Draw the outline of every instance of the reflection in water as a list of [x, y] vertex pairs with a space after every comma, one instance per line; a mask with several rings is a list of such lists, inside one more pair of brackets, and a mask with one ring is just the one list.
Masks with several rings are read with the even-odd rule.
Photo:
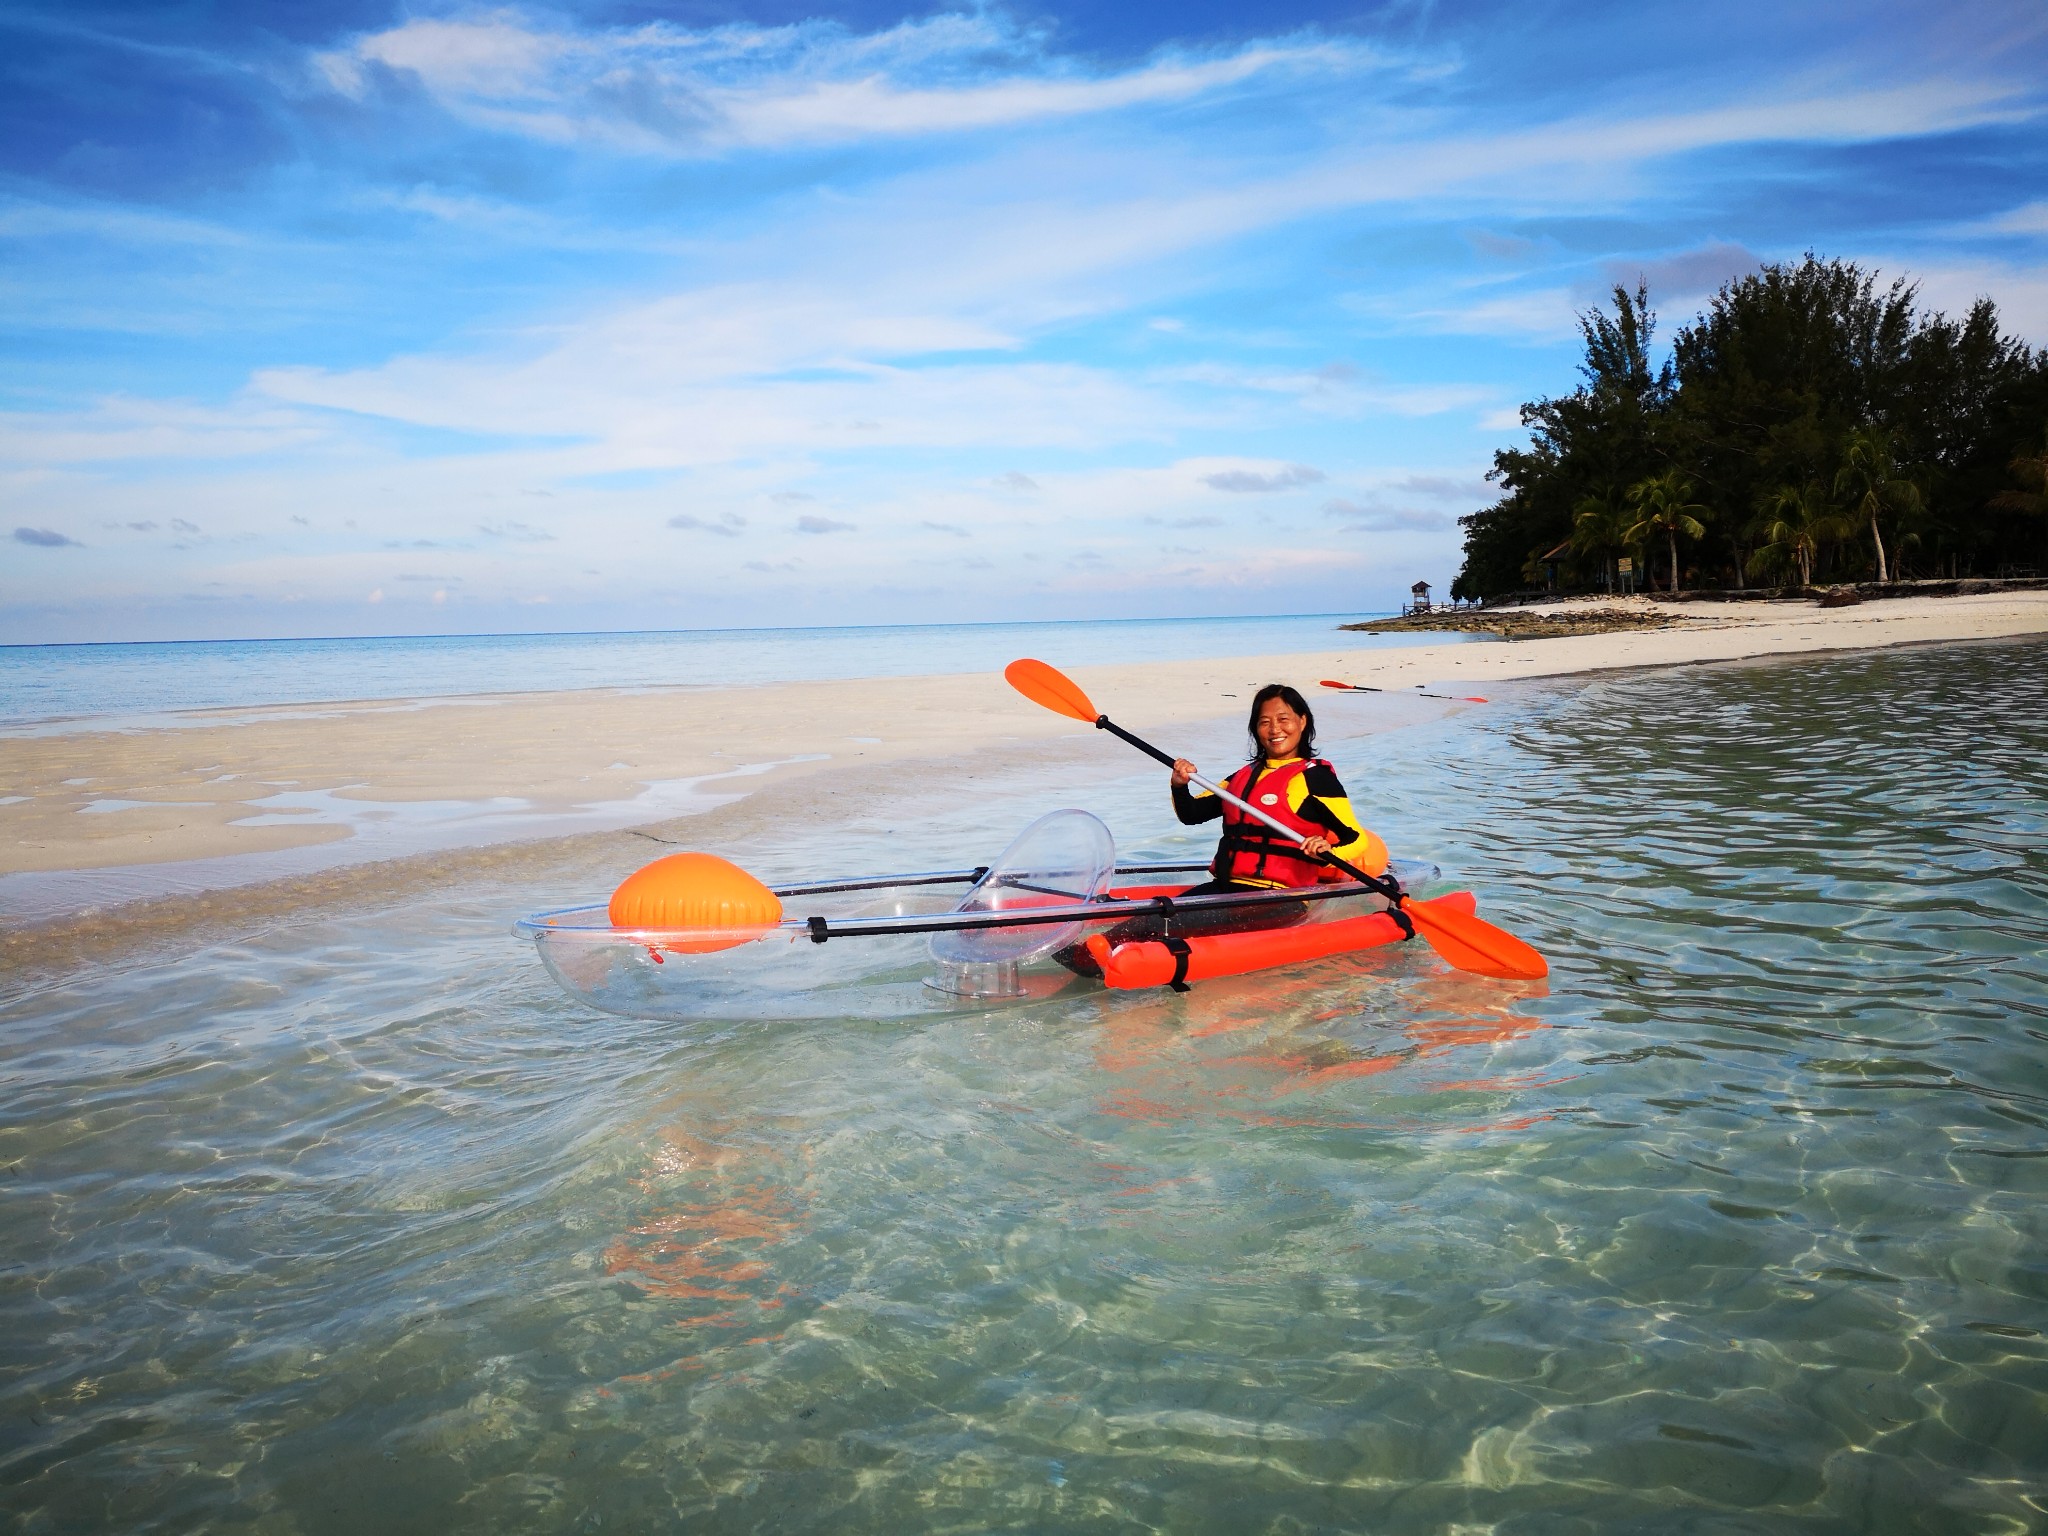
[[[1449, 971], [1420, 945], [1205, 985], [1199, 1003], [1184, 1003], [1166, 991], [1144, 994], [1103, 1021], [1094, 1061], [1111, 1079], [1101, 1105], [1111, 1115], [1154, 1121], [1209, 1115], [1257, 1124], [1361, 1126], [1373, 1100], [1360, 1104], [1337, 1092], [1346, 1082], [1425, 1064], [1463, 1048], [1500, 1047], [1547, 1026], [1522, 1005], [1548, 996], [1547, 984], [1492, 982]], [[1528, 1073], [1448, 1080], [1433, 1071], [1415, 1085], [1425, 1091], [1500, 1092], [1547, 1086], [1569, 1079]], [[1323, 1122], [1298, 1102], [1281, 1111], [1279, 1101], [1303, 1094], [1326, 1094], [1332, 1118]], [[1207, 1042], [1242, 1035], [1258, 1036], [1259, 1049], [1207, 1050]], [[1470, 1129], [1521, 1129], [1533, 1120], [1485, 1123]]]
[[[0, 1401], [6, 1510], [21, 1529], [1037, 1531], [2031, 1531], [2048, 1516], [2048, 645], [1928, 650], [1573, 684], [1376, 743], [1366, 818], [1477, 887], [1488, 915], [1551, 957], [1547, 992], [1459, 978], [1416, 947], [1170, 993], [1087, 997], [928, 1021], [686, 1029], [583, 1015], [495, 933], [540, 894], [510, 879], [392, 910], [312, 921], [162, 965], [86, 972], [3, 1005], [8, 1114], [0, 1125]], [[831, 868], [914, 864], [886, 805], [830, 833]], [[1160, 818], [1155, 773], [1090, 793], [1122, 831]], [[985, 794], [914, 850], [971, 845]], [[1016, 788], [1010, 824], [1051, 807]]]

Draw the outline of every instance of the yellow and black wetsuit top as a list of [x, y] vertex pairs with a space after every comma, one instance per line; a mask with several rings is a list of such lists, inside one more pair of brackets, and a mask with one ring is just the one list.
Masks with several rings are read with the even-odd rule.
[[[1244, 777], [1245, 785], [1226, 785], [1256, 805], [1264, 796], [1259, 786], [1284, 783], [1285, 806], [1264, 807], [1283, 819], [1327, 837], [1336, 856], [1374, 875], [1385, 870], [1388, 855], [1383, 841], [1361, 826], [1334, 769], [1324, 761], [1290, 758], [1262, 758], [1251, 773], [1241, 768], [1232, 778]], [[1217, 877], [1237, 884], [1270, 889], [1286, 889], [1314, 883], [1321, 866], [1299, 860], [1299, 867], [1265, 869], [1234, 855], [1232, 833], [1228, 828], [1214, 868]], [[1175, 814], [1184, 825], [1196, 825], [1225, 817], [1225, 803], [1209, 792], [1173, 787]], [[1265, 828], [1252, 821], [1247, 829], [1264, 838]]]

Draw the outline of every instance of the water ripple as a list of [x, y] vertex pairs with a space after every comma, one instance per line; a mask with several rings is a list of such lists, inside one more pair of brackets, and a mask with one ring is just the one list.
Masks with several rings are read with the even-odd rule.
[[[922, 1021], [704, 1030], [587, 1016], [500, 936], [504, 914], [543, 903], [516, 878], [298, 922], [170, 962], [107, 966], [4, 1004], [0, 1141], [0, 1485], [17, 1528], [841, 1531], [2015, 1531], [2041, 1528], [2048, 1477], [2048, 646], [2025, 644], [1889, 653], [1538, 686], [1517, 705], [1391, 736], [1347, 738], [1339, 699], [1330, 741], [1372, 822], [1477, 883], [1489, 913], [1552, 957], [1547, 987], [1507, 987], [1451, 974], [1415, 949], [1198, 988]], [[805, 845], [771, 806], [754, 832], [838, 867], [911, 863], [1047, 807], [1023, 771], [908, 832], [888, 804]], [[1162, 823], [1154, 774], [1088, 785], [1121, 832]], [[1145, 851], [1189, 846], [1169, 827]]]

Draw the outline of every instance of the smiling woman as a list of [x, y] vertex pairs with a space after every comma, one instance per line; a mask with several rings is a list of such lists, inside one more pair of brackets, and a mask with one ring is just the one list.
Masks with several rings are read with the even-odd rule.
[[[1731, 24], [1586, 6], [1538, 26], [1515, 7], [1263, 10], [1261, 31], [1217, 7], [829, 12], [742, 7], [716, 26], [574, 4], [539, 10], [332, 5], [265, 21], [50, 1], [0, 17], [8, 200], [0, 209], [17, 315], [0, 457], [23, 542], [71, 541], [0, 613], [6, 638], [339, 633], [695, 625], [1392, 607], [1419, 567], [1447, 576], [1503, 412], [1569, 368], [1573, 310], [1616, 275], [1647, 271], [1682, 303], [1734, 259], [1873, 243], [1914, 261], [1931, 297], [1997, 282], [2015, 325], [2037, 324], [2039, 230], [2014, 210], [2033, 152], [2016, 128], [2048, 73], [2025, 5], [1888, 7], [1883, 25], [1845, 31], [1795, 7], [1740, 6]], [[1783, 185], [1854, 190], [1786, 202]], [[795, 493], [818, 504], [782, 517], [773, 498]]]

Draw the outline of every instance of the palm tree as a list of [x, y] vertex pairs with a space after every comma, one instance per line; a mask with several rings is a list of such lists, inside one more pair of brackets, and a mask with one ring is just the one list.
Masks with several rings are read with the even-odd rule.
[[1879, 512], [1889, 509], [1899, 512], [1918, 511], [1925, 502], [1919, 487], [1899, 470], [1891, 434], [1879, 426], [1864, 426], [1851, 433], [1845, 450], [1845, 462], [1835, 478], [1835, 493], [1850, 496], [1857, 519], [1868, 521], [1875, 551], [1878, 583], [1889, 581], [1885, 549], [1879, 525]]
[[2027, 489], [2002, 491], [1992, 498], [1992, 505], [2003, 509], [2023, 512], [2048, 518], [2048, 428], [2044, 428], [2042, 443], [2031, 452], [2023, 450], [2014, 456], [2009, 466], [2014, 477]]
[[1704, 536], [1705, 528], [1697, 514], [1710, 514], [1708, 508], [1691, 500], [1695, 486], [1680, 470], [1671, 469], [1637, 482], [1626, 493], [1634, 518], [1621, 534], [1624, 542], [1632, 544], [1644, 542], [1655, 532], [1662, 531], [1667, 537], [1671, 566], [1670, 591], [1678, 591], [1679, 572], [1676, 539], [1680, 532], [1693, 539]]
[[1611, 580], [1611, 559], [1614, 551], [1629, 547], [1622, 531], [1629, 518], [1627, 510], [1617, 504], [1611, 487], [1600, 494], [1583, 496], [1575, 505], [1570, 547], [1578, 555], [1598, 555], [1602, 564], [1603, 578]]
[[1812, 564], [1821, 542], [1847, 537], [1853, 525], [1828, 500], [1822, 487], [1814, 481], [1801, 486], [1783, 486], [1761, 498], [1755, 534], [1765, 541], [1749, 559], [1752, 571], [1791, 559], [1797, 566], [1801, 587], [1812, 586]]

